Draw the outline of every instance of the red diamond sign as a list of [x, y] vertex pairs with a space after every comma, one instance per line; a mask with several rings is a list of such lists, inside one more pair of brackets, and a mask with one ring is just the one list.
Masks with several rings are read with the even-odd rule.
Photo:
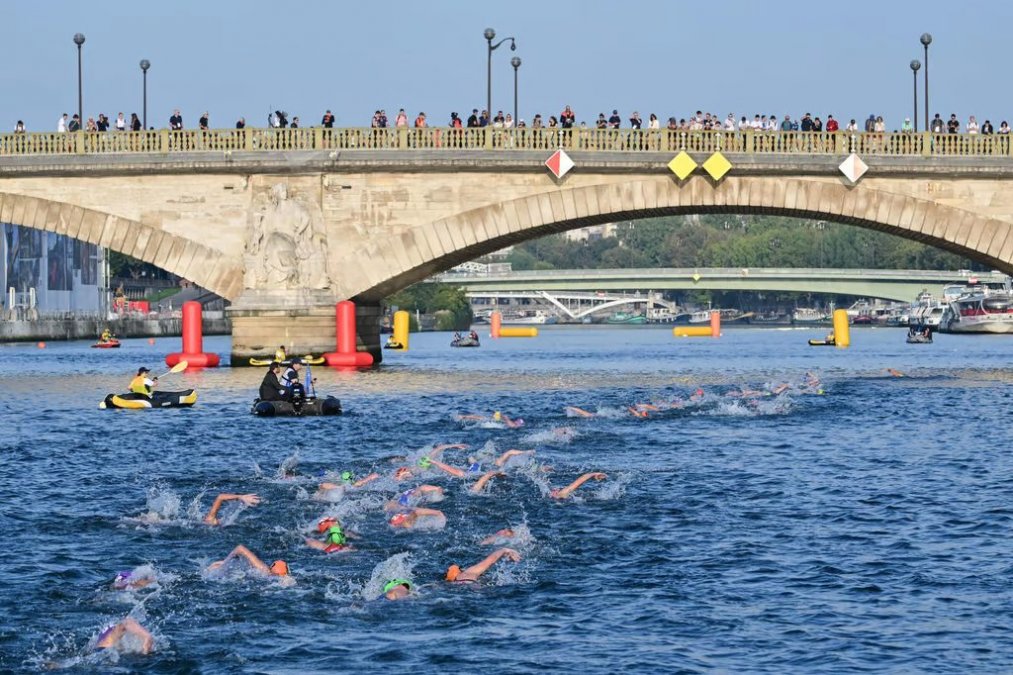
[[572, 169], [575, 165], [569, 156], [561, 149], [555, 152], [546, 160], [545, 165], [554, 175], [557, 179], [561, 178]]

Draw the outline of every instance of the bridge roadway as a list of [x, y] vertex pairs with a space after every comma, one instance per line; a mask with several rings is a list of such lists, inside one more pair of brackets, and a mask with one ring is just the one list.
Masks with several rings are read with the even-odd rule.
[[960, 271], [777, 268], [658, 268], [654, 269], [601, 269], [522, 271], [485, 275], [445, 273], [431, 279], [465, 288], [473, 298], [482, 292], [630, 291], [697, 290], [820, 293], [912, 302], [921, 291], [928, 291], [938, 298], [946, 284], [965, 284], [970, 277], [989, 278], [989, 273], [976, 274]]
[[[61, 234], [144, 260], [231, 300], [233, 363], [264, 356], [283, 343], [297, 354], [332, 350], [335, 343], [334, 302], [347, 298], [356, 301], [358, 348], [381, 358], [379, 328], [382, 298], [411, 284], [513, 244], [578, 227], [622, 220], [703, 213], [766, 214], [841, 222], [893, 234], [967, 256], [989, 269], [1013, 272], [1013, 139], [999, 135], [687, 132], [617, 130], [343, 129], [301, 129], [0, 134], [0, 222]], [[567, 149], [576, 167], [559, 179], [543, 163], [558, 148]], [[853, 152], [869, 167], [866, 174], [847, 179], [839, 166]]]

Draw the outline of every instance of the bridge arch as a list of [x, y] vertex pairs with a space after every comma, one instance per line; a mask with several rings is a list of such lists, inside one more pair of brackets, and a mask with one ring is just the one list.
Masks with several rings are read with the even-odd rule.
[[505, 247], [549, 234], [606, 222], [662, 216], [715, 213], [764, 214], [817, 219], [855, 225], [915, 240], [971, 258], [995, 269], [1013, 274], [1013, 224], [941, 203], [877, 189], [864, 182], [852, 187], [837, 179], [825, 177], [793, 178], [782, 176], [730, 176], [717, 183], [699, 175], [682, 182], [661, 176], [620, 183], [590, 185], [568, 188], [565, 182], [557, 189], [499, 203], [494, 203], [409, 229], [395, 237], [361, 247], [345, 258], [347, 266], [359, 273], [349, 274], [340, 295], [371, 303], [441, 271]]
[[228, 258], [218, 251], [191, 240], [142, 223], [138, 221], [67, 203], [28, 196], [0, 192], [0, 222], [55, 233], [122, 253], [151, 264], [190, 281], [229, 300], [233, 300], [241, 290], [242, 270], [233, 259]]

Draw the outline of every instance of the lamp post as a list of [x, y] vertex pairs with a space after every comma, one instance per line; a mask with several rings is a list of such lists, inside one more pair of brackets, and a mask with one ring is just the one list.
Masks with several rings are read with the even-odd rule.
[[82, 71], [82, 46], [85, 42], [85, 36], [81, 33], [76, 33], [72, 39], [77, 46], [78, 50], [78, 94], [79, 104], [78, 106], [79, 130], [85, 130], [83, 115]]
[[521, 59], [515, 55], [510, 62], [514, 70], [514, 125], [516, 126], [519, 120], [518, 113], [518, 70], [522, 63]]
[[505, 38], [493, 45], [492, 41], [496, 35], [495, 29], [487, 28], [484, 32], [484, 36], [487, 41], [488, 45], [487, 74], [487, 106], [486, 111], [488, 116], [487, 120], [491, 121], [492, 114], [491, 97], [491, 60], [493, 51], [508, 40], [511, 42], [511, 51], [516, 51], [516, 45], [514, 37]]
[[921, 64], [917, 59], [911, 61], [910, 65], [913, 75], [913, 109], [914, 107], [913, 130], [916, 132], [918, 128], [918, 108], [917, 85], [918, 78], [917, 77], [917, 73], [921, 66]]
[[143, 105], [142, 109], [143, 111], [142, 116], [143, 124], [142, 129], [147, 131], [146, 113], [147, 103], [146, 75], [151, 63], [146, 59], [142, 59], [139, 64], [142, 71], [143, 87]]
[[929, 106], [928, 65], [928, 48], [932, 41], [932, 36], [928, 33], [923, 33], [919, 39], [924, 48], [924, 98], [925, 130], [929, 132], [930, 126]]

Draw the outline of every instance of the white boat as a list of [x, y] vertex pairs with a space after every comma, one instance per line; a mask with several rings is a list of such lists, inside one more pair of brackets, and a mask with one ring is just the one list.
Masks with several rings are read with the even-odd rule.
[[912, 326], [927, 326], [933, 329], [938, 329], [947, 305], [935, 299], [930, 293], [924, 291], [917, 296], [915, 304], [909, 314], [908, 324]]
[[830, 315], [824, 311], [811, 308], [796, 308], [792, 315], [792, 324], [826, 324], [830, 322]]
[[1008, 277], [1005, 281], [981, 283], [972, 282], [966, 289], [967, 292], [949, 303], [939, 326], [940, 331], [955, 333], [1013, 333], [1013, 293]]
[[512, 315], [503, 315], [501, 322], [504, 325], [547, 325], [557, 323], [557, 317], [542, 310], [536, 310], [532, 312], [524, 312]]

